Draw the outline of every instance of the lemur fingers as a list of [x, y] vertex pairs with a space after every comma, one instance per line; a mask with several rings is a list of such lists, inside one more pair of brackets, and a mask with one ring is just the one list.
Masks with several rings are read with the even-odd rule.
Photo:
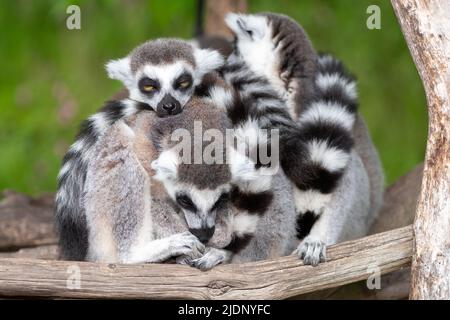
[[198, 239], [198, 238], [188, 231], [170, 236], [169, 251], [172, 256], [179, 256], [184, 255], [194, 259], [198, 257], [202, 256], [205, 250], [205, 246]]
[[205, 254], [201, 257], [197, 259], [193, 260], [193, 266], [199, 269], [204, 270], [208, 270], [220, 264], [229, 262], [231, 260], [232, 252], [222, 249], [208, 248]]
[[298, 255], [300, 259], [303, 259], [303, 264], [308, 265], [316, 266], [321, 262], [326, 262], [326, 244], [319, 238], [312, 236], [307, 236], [300, 244], [297, 248], [293, 253]]

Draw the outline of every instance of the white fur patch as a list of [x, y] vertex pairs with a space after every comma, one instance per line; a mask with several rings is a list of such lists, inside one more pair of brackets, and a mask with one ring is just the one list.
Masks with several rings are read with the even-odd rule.
[[222, 109], [226, 109], [232, 106], [233, 104], [233, 94], [229, 89], [218, 86], [215, 86], [211, 88], [209, 92], [212, 103], [216, 106]]
[[325, 102], [315, 102], [301, 115], [300, 119], [300, 123], [315, 123], [323, 121], [331, 123], [338, 124], [347, 130], [352, 131], [355, 120], [355, 116], [347, 111], [344, 106], [340, 105], [339, 103]]
[[[284, 85], [278, 73], [279, 65], [279, 56], [273, 42], [271, 28], [266, 17], [262, 16], [229, 13], [226, 17], [225, 22], [237, 36], [237, 45], [242, 57], [253, 72], [259, 75], [267, 77], [270, 83], [274, 86], [281, 92], [285, 92]], [[252, 32], [250, 37], [248, 31]]]
[[71, 145], [69, 150], [73, 152], [77, 153], [83, 150], [84, 148], [84, 142], [81, 138]]
[[257, 193], [266, 191], [271, 189], [273, 175], [276, 174], [278, 167], [274, 168], [270, 168], [262, 167], [258, 169], [255, 168], [255, 163], [247, 157], [233, 148], [230, 148], [230, 169], [233, 182], [237, 184], [242, 191]]
[[329, 55], [323, 55], [318, 58], [318, 63], [323, 66], [329, 65], [335, 61], [335, 58], [333, 56]]
[[313, 140], [308, 143], [308, 149], [310, 157], [312, 161], [320, 164], [327, 170], [331, 172], [335, 172], [345, 168], [348, 163], [350, 157], [348, 153], [334, 147], [330, 147], [326, 141], [320, 140]]
[[66, 162], [61, 168], [58, 175], [58, 179], [62, 177], [64, 175], [71, 169], [72, 165], [72, 160], [70, 160]]
[[342, 77], [342, 75], [338, 73], [332, 74], [318, 74], [316, 79], [316, 83], [323, 91], [335, 85], [340, 86], [344, 91], [347, 96], [352, 99], [356, 99], [357, 97], [356, 86], [355, 82], [348, 79]]
[[103, 135], [109, 128], [110, 127], [107, 120], [102, 112], [95, 114], [88, 118], [92, 121], [94, 126], [96, 130], [99, 135]]
[[157, 160], [154, 160], [151, 164], [151, 168], [156, 171], [154, 178], [162, 182], [176, 180], [177, 177], [179, 160], [177, 155], [173, 150], [162, 151]]
[[238, 127], [234, 130], [235, 136], [239, 142], [244, 143], [250, 148], [255, 148], [259, 145], [267, 143], [267, 134], [263, 134], [263, 132], [256, 120], [252, 119], [247, 121], [242, 125]]
[[[200, 83], [202, 77], [207, 73], [211, 72], [221, 67], [225, 62], [224, 58], [218, 51], [209, 49], [202, 49], [194, 48], [194, 58], [196, 62], [196, 79]], [[198, 83], [194, 84], [197, 85]]]
[[130, 66], [130, 61], [129, 57], [125, 57], [125, 58], [114, 60], [109, 61], [106, 65], [106, 68], [109, 78], [121, 81], [127, 87], [133, 84], [133, 78]]
[[234, 216], [232, 229], [236, 234], [236, 235], [240, 237], [245, 235], [248, 234], [253, 234], [256, 232], [257, 226], [259, 219], [258, 215], [252, 215], [245, 213], [240, 213], [235, 216]]
[[312, 211], [318, 215], [322, 213], [323, 210], [328, 204], [331, 200], [332, 196], [331, 194], [324, 194], [314, 190], [302, 191], [294, 187], [294, 200], [296, 208], [298, 213], [304, 213], [308, 211]]
[[125, 106], [125, 107], [123, 110], [123, 116], [128, 117], [133, 115], [136, 114], [137, 110], [136, 106], [136, 102], [130, 99], [125, 99], [121, 101]]

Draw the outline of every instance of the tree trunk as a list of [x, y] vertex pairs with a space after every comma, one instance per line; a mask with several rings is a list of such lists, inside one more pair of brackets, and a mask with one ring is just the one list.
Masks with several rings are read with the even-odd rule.
[[232, 33], [224, 23], [224, 19], [227, 13], [231, 12], [235, 12], [244, 13], [247, 11], [247, 0], [207, 0], [205, 32], [210, 36], [222, 36], [228, 38], [232, 38]]
[[412, 264], [411, 299], [450, 299], [450, 200], [450, 51], [450, 0], [392, 0], [393, 6], [415, 63], [425, 88], [427, 99], [429, 119], [429, 129], [423, 180], [414, 223], [414, 255]]

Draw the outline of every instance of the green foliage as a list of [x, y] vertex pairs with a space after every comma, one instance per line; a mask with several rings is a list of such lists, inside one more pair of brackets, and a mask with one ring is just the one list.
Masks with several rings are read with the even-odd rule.
[[[103, 66], [107, 60], [123, 56], [136, 45], [150, 38], [173, 36], [188, 38], [193, 34], [196, 2], [192, 0], [151, 1], [127, 0], [76, 1], [24, 0], [15, 1], [0, 0], [0, 189], [10, 188], [29, 193], [55, 190], [57, 174], [62, 156], [74, 138], [80, 121], [96, 110], [120, 88], [119, 83], [107, 79]], [[372, 0], [312, 1], [287, 0], [283, 1], [255, 0], [249, 2], [250, 12], [270, 11], [288, 14], [303, 25], [318, 50], [332, 52], [342, 59], [359, 80], [361, 108], [382, 158], [388, 182], [392, 181], [423, 159], [427, 121], [423, 89], [389, 2]], [[78, 4], [81, 8], [81, 30], [66, 30], [66, 9], [69, 4]], [[381, 9], [381, 30], [368, 30], [366, 26], [366, 7], [377, 3]]]

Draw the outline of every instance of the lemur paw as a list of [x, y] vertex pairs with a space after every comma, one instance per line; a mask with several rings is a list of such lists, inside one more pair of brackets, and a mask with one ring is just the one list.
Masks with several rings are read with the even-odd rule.
[[307, 265], [317, 266], [321, 262], [326, 262], [326, 246], [324, 242], [316, 238], [308, 236], [299, 244], [298, 248], [293, 252], [298, 255], [300, 259], [303, 259], [304, 264]]
[[[202, 256], [205, 250], [205, 246], [198, 239], [198, 238], [188, 231], [181, 233], [171, 236], [170, 243], [170, 250], [172, 256], [186, 256], [192, 259], [198, 258]], [[180, 257], [180, 262], [182, 261]], [[184, 259], [187, 261], [187, 258]]]
[[208, 270], [228, 260], [228, 253], [224, 250], [213, 248], [208, 248], [206, 253], [201, 257], [197, 259], [193, 260], [193, 266], [201, 270]]

